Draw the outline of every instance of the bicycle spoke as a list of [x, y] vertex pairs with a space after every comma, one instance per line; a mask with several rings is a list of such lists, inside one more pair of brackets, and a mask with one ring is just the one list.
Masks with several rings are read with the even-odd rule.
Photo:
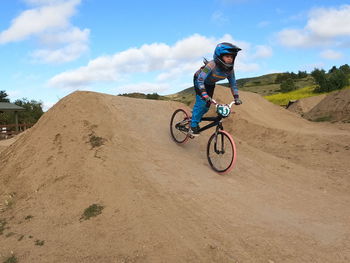
[[209, 163], [214, 170], [218, 172], [223, 173], [227, 172], [233, 167], [235, 159], [235, 147], [234, 143], [230, 137], [226, 132], [220, 131], [217, 135], [213, 134], [208, 142], [207, 151], [207, 155]]
[[170, 130], [172, 137], [176, 143], [184, 143], [188, 140], [189, 136], [188, 134], [189, 126], [189, 117], [186, 111], [182, 109], [177, 109], [172, 116], [170, 124]]

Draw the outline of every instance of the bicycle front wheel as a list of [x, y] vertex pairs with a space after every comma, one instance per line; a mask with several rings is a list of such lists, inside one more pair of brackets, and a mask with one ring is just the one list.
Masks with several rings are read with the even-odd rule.
[[208, 161], [213, 170], [221, 174], [225, 174], [232, 170], [235, 164], [236, 158], [236, 147], [233, 139], [230, 134], [223, 130], [219, 130], [217, 134], [215, 133], [210, 137], [207, 146], [207, 155]]
[[190, 126], [190, 119], [189, 115], [186, 110], [182, 109], [177, 109], [173, 114], [171, 118], [170, 125], [170, 129], [171, 135], [174, 141], [177, 143], [181, 144], [187, 142], [189, 138], [189, 133], [188, 133]]

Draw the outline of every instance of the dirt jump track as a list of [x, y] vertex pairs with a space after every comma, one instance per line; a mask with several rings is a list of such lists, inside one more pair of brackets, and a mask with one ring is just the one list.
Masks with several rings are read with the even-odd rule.
[[[174, 110], [185, 105], [173, 102], [135, 99], [90, 92], [74, 92], [60, 101], [43, 116], [36, 125], [7, 146], [0, 149], [0, 262], [4, 261], [12, 255], [20, 262], [264, 262], [350, 262], [350, 124], [312, 123], [289, 111], [273, 105], [254, 93], [240, 92], [244, 105], [234, 107], [235, 113], [223, 122], [225, 129], [231, 133], [237, 144], [237, 165], [229, 174], [222, 176], [212, 171], [206, 159], [206, 144], [212, 130], [206, 131], [184, 146], [175, 145], [170, 136], [169, 121]], [[227, 88], [217, 87], [214, 98], [222, 102], [230, 102], [232, 97]], [[83, 217], [84, 210], [95, 203], [103, 207], [102, 213], [88, 219]]]

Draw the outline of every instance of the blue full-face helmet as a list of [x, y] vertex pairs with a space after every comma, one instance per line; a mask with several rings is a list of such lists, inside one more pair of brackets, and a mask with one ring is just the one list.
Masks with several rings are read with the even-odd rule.
[[[241, 49], [238, 47], [230, 43], [224, 42], [217, 45], [214, 52], [214, 60], [218, 66], [225, 70], [225, 71], [229, 71], [233, 69], [234, 61], [237, 54]], [[223, 55], [227, 55], [225, 54], [229, 54], [233, 56], [233, 59], [232, 64], [225, 63], [222, 58]]]

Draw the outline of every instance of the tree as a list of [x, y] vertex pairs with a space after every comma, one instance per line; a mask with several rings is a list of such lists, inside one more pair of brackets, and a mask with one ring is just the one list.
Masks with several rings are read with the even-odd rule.
[[317, 85], [317, 86], [314, 90], [314, 92], [319, 92], [317, 93], [329, 91], [328, 89], [329, 89], [327, 84], [327, 80], [325, 71], [322, 68], [321, 70], [316, 68], [317, 69], [313, 69], [315, 70], [311, 72], [312, 77], [313, 77]]
[[291, 90], [295, 90], [297, 89], [297, 85], [296, 87], [294, 80], [291, 78], [290, 78], [286, 80], [281, 83], [280, 88], [281, 92], [285, 93], [286, 92], [293, 91]]
[[[295, 79], [302, 78], [299, 75], [299, 73], [297, 74], [293, 72], [284, 72], [286, 73], [282, 73], [278, 74], [275, 80], [275, 83], [278, 84], [289, 79]], [[306, 70], [305, 72], [306, 76], [305, 77], [307, 76]]]
[[333, 66], [328, 72], [328, 73], [332, 73], [338, 70], [336, 66]]
[[298, 75], [293, 72], [292, 72], [289, 74], [290, 78], [295, 79], [299, 78], [298, 77]]
[[298, 71], [298, 77], [299, 79], [307, 77], [308, 75], [306, 71]]
[[336, 90], [341, 89], [349, 85], [349, 80], [346, 74], [341, 70], [336, 70], [331, 74], [329, 75], [328, 82], [329, 90]]
[[161, 96], [156, 93], [152, 93], [154, 94], [148, 94], [146, 95], [146, 99], [150, 99], [157, 100], [160, 98], [160, 97]]
[[345, 64], [341, 66], [340, 65], [339, 70], [340, 70], [346, 74], [350, 74], [350, 66], [347, 64]]
[[44, 113], [42, 108], [43, 104], [42, 102], [37, 102], [39, 101], [33, 100], [29, 101], [29, 100], [25, 98], [21, 99], [15, 100], [15, 104], [26, 109], [25, 111], [22, 111], [18, 113], [18, 117], [19, 123], [36, 123], [43, 114]]
[[275, 80], [276, 85], [277, 84], [280, 84], [281, 83], [289, 78], [290, 78], [289, 73], [287, 72], [283, 73], [278, 74]]
[[8, 97], [8, 93], [7, 95], [6, 91], [2, 90], [4, 91], [0, 91], [0, 102], [9, 102], [10, 100], [6, 97]]
[[328, 71], [332, 73], [330, 73], [326, 74], [324, 70], [315, 69], [311, 74], [314, 78], [317, 85], [317, 86], [314, 90], [314, 92], [329, 92], [335, 90], [341, 89], [349, 85], [349, 81], [348, 77], [346, 73], [344, 73], [344, 69], [346, 72], [347, 68], [346, 66], [341, 70], [340, 68], [338, 69], [335, 67]]

